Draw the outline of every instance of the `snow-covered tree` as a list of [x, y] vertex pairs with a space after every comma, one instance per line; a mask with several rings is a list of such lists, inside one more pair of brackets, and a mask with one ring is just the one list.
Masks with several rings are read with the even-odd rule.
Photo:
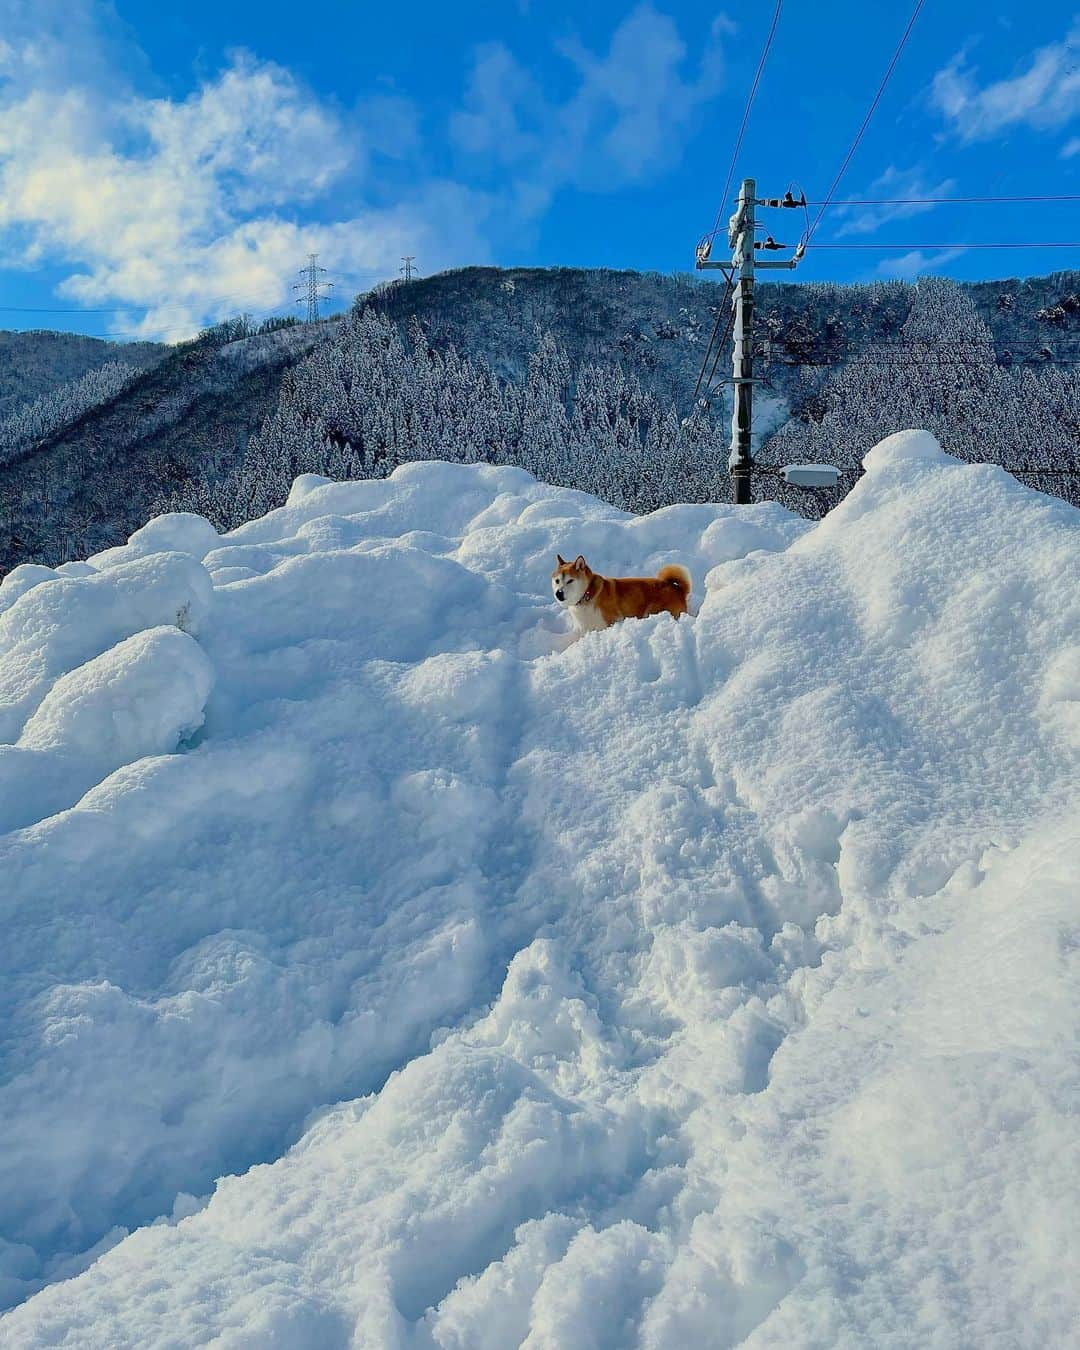
[[110, 361], [89, 371], [81, 377], [37, 398], [0, 420], [0, 464], [12, 460], [59, 429], [73, 422], [92, 408], [114, 398], [123, 391], [140, 372], [139, 368], [120, 361]]

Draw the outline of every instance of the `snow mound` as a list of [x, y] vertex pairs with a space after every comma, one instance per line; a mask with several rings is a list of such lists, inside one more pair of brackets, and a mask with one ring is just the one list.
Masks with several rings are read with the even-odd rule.
[[204, 568], [189, 555], [165, 552], [121, 564], [104, 573], [81, 576], [35, 574], [26, 579], [23, 568], [15, 569], [0, 587], [0, 601], [4, 600], [8, 582], [14, 579], [15, 600], [0, 612], [0, 744], [13, 741], [57, 679], [127, 638], [154, 626], [173, 625], [195, 634], [211, 603], [214, 588]]
[[13, 746], [0, 745], [0, 831], [42, 820], [74, 805], [87, 791], [117, 769], [145, 757], [173, 752], [183, 738], [200, 728], [212, 680], [211, 663], [193, 638], [176, 628], [155, 628], [135, 635], [55, 681]]
[[108, 550], [94, 557], [93, 566], [100, 570], [155, 553], [170, 552], [185, 553], [200, 560], [219, 543], [220, 536], [210, 523], [202, 517], [191, 513], [169, 513], [154, 519], [134, 533], [125, 545]]
[[[0, 1320], [3, 1345], [547, 1348], [966, 1344], [1066, 1345], [1080, 1310], [1067, 1270], [1077, 1171], [1064, 1165], [1075, 1129], [1078, 646], [1080, 514], [985, 466], [957, 465], [923, 432], [877, 446], [855, 491], [816, 527], [775, 507], [679, 506], [638, 518], [509, 468], [415, 463], [376, 483], [297, 479], [286, 506], [221, 538], [192, 518], [162, 518], [78, 574], [17, 569], [0, 590], [3, 829], [0, 1123], [0, 1290], [15, 1307]], [[570, 645], [546, 583], [557, 550], [612, 574], [643, 573], [674, 560], [692, 569], [697, 616], [625, 624]]]
[[905, 430], [891, 435], [879, 442], [868, 452], [863, 461], [864, 470], [869, 473], [888, 467], [923, 461], [939, 465], [962, 463], [956, 458], [945, 453], [937, 440], [931, 433], [921, 430]]
[[176, 628], [154, 628], [135, 635], [84, 665], [58, 679], [27, 723], [17, 744], [32, 750], [71, 749], [84, 754], [102, 754], [120, 764], [150, 754], [170, 752], [184, 734], [198, 729], [211, 682], [210, 661], [191, 637]]

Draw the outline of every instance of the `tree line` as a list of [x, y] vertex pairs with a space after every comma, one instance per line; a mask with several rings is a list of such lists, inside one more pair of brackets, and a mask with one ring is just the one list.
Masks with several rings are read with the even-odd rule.
[[[522, 379], [498, 376], [487, 362], [449, 346], [435, 347], [414, 317], [405, 330], [386, 313], [358, 306], [335, 333], [285, 375], [277, 405], [232, 471], [216, 482], [191, 482], [160, 505], [199, 511], [225, 530], [281, 504], [295, 475], [312, 472], [338, 479], [383, 477], [403, 462], [428, 459], [519, 465], [550, 482], [587, 491], [623, 508], [641, 513], [677, 502], [726, 499], [730, 490], [726, 472], [729, 406], [722, 397], [684, 417], [620, 361], [585, 360], [574, 364], [551, 335], [538, 329]], [[819, 515], [851, 488], [865, 452], [892, 430], [927, 427], [959, 458], [1025, 468], [1031, 485], [1080, 503], [1080, 480], [1060, 474], [1062, 464], [1075, 466], [1080, 412], [1080, 373], [1024, 350], [1008, 365], [995, 354], [993, 335], [960, 285], [933, 277], [917, 283], [906, 319], [883, 339], [834, 366], [802, 351], [791, 335], [765, 328], [758, 354], [765, 384], [758, 397], [763, 422], [767, 414], [770, 372], [785, 368], [784, 398], [772, 400], [786, 415], [758, 453], [764, 463], [827, 461], [846, 471], [836, 492], [806, 494], [770, 476], [758, 476], [755, 497], [779, 499], [804, 514]]]
[[190, 484], [160, 505], [200, 512], [221, 528], [233, 527], [280, 504], [297, 474], [312, 472], [339, 479], [384, 477], [404, 462], [434, 459], [520, 465], [544, 480], [587, 491], [632, 511], [647, 511], [664, 502], [706, 500], [723, 490], [723, 457], [713, 422], [698, 420], [687, 426], [631, 373], [618, 364], [585, 362], [573, 369], [565, 353], [549, 334], [539, 333], [522, 382], [496, 376], [487, 364], [462, 354], [454, 347], [435, 349], [416, 320], [404, 337], [387, 315], [365, 308], [352, 311], [336, 334], [285, 375], [277, 407], [253, 439], [239, 464], [219, 482]]

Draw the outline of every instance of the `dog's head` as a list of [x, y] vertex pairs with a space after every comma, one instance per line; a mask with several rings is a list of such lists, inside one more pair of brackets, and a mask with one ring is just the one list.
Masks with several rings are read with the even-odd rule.
[[554, 598], [560, 603], [571, 605], [579, 603], [587, 591], [593, 574], [586, 564], [584, 557], [579, 555], [571, 564], [557, 554], [557, 565], [552, 574], [551, 581]]

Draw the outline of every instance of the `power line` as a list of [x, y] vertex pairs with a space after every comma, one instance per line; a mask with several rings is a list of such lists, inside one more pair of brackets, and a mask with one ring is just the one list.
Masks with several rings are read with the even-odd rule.
[[[866, 343], [859, 348], [859, 353], [868, 352], [919, 350], [930, 349], [934, 351], [974, 351], [995, 350], [993, 338], [989, 338], [983, 342], [951, 341], [939, 341], [932, 339], [899, 339], [883, 342]], [[1036, 338], [1025, 338], [1014, 341], [999, 340], [1002, 350], [1007, 351], [1019, 348], [1038, 350], [1049, 349], [1049, 341]], [[1080, 341], [1080, 332], [1056, 340], [1074, 344]], [[782, 342], [783, 338], [777, 337], [765, 341]]]
[[[61, 308], [0, 305], [0, 313], [27, 313], [91, 315], [121, 313], [128, 313], [133, 308], [151, 308], [140, 304], [110, 308]], [[178, 307], [185, 302], [177, 302], [173, 307]], [[152, 306], [157, 309], [165, 306]]]
[[744, 110], [721, 198], [721, 204], [711, 231], [707, 237], [711, 243], [718, 231], [724, 211], [728, 193], [750, 114], [763, 71], [775, 34], [782, 7], [782, 0], [777, 0], [770, 27], [761, 54]]
[[995, 465], [1014, 475], [1033, 476], [1069, 476], [1076, 477], [1080, 476], [1080, 466], [1066, 467], [1028, 468], [1001, 464], [1003, 465]]
[[[154, 343], [164, 338], [177, 334], [192, 335], [192, 324], [184, 324], [165, 329], [157, 329], [157, 337], [150, 337], [138, 330], [101, 333], [90, 333], [72, 332], [72, 336], [83, 337], [107, 341], [115, 341], [130, 339]], [[279, 304], [266, 309], [257, 310], [250, 317], [259, 319], [279, 315], [281, 308]]]
[[[797, 360], [793, 361], [774, 357], [767, 362], [767, 366], [786, 368], [797, 368], [802, 367], [820, 369], [851, 365], [900, 370], [915, 366], [937, 369], [949, 368], [973, 370], [972, 362], [963, 360], [940, 360], [910, 357], [904, 362], [883, 359], [879, 357], [863, 357], [857, 353], [822, 361]], [[1030, 359], [1008, 362], [994, 361], [987, 364], [987, 371], [1022, 369], [1068, 369], [1080, 366], [1080, 358], [1070, 357], [1066, 359], [1049, 359], [1041, 361]]]
[[[143, 302], [115, 308], [89, 309], [71, 309], [46, 307], [0, 306], [0, 313], [67, 314], [78, 316], [117, 313], [130, 314], [133, 309], [181, 308], [188, 302], [177, 301], [170, 304], [147, 303]], [[156, 336], [150, 336], [141, 330], [120, 330], [105, 332], [83, 332], [75, 330], [62, 330], [76, 336], [106, 341], [135, 340], [154, 342], [178, 333], [191, 333], [191, 323], [156, 330]], [[268, 297], [250, 296], [240, 293], [232, 297], [227, 296], [217, 297], [204, 302], [208, 308], [232, 299], [239, 298], [250, 301]], [[386, 276], [386, 270], [372, 268], [346, 274], [358, 282], [364, 270], [371, 276]], [[256, 317], [267, 317], [276, 313], [280, 310], [282, 304], [278, 303], [256, 312]]]
[[903, 243], [853, 243], [827, 242], [810, 245], [817, 250], [860, 250], [875, 251], [898, 250], [958, 250], [981, 249], [1080, 249], [1080, 241], [1008, 241], [1004, 242]]
[[[185, 307], [195, 302], [187, 300], [170, 301], [134, 301], [122, 306], [98, 308], [7, 305], [0, 304], [0, 313], [27, 313], [91, 315], [119, 313], [126, 314], [134, 310], [155, 310]], [[230, 301], [255, 302], [269, 297], [270, 293], [254, 294], [243, 292], [209, 298], [201, 301], [202, 307], [207, 308]], [[386, 276], [388, 268], [362, 268], [345, 274], [345, 278], [359, 280], [371, 276]]]
[[[147, 311], [161, 309], [184, 308], [197, 302], [193, 299], [168, 302], [142, 301], [132, 302], [127, 305], [107, 308], [72, 308], [0, 305], [0, 313], [38, 313], [88, 315], [121, 313], [128, 314], [133, 310], [143, 309]], [[198, 302], [207, 308], [232, 300], [251, 301], [255, 302], [268, 297], [269, 293], [258, 295], [251, 295], [247, 293], [238, 293], [231, 295], [215, 297]]]
[[[712, 366], [707, 379], [707, 385], [711, 388], [721, 356], [731, 335], [735, 319], [735, 309], [733, 305], [729, 308], [728, 320], [723, 333], [717, 346]], [[734, 287], [734, 271], [729, 276], [729, 283], [728, 294], [729, 300]]]
[[[169, 304], [140, 302], [120, 307], [87, 309], [75, 308], [12, 306], [0, 306], [0, 313], [69, 314], [78, 316], [117, 313], [128, 314], [134, 309], [180, 308], [189, 302], [177, 301]], [[157, 330], [152, 336], [141, 330], [116, 330], [104, 332], [85, 332], [74, 330], [62, 330], [74, 336], [103, 341], [121, 342], [130, 341], [159, 342], [178, 334], [192, 336], [192, 324], [187, 323]], [[347, 273], [347, 277], [360, 282], [362, 275], [385, 277], [388, 271], [383, 268], [369, 268]], [[260, 298], [237, 293], [233, 296], [219, 296], [203, 302], [208, 307], [236, 298], [256, 301]], [[259, 319], [274, 316], [281, 311], [281, 302], [256, 311], [253, 317]]]
[[1080, 195], [1058, 194], [1048, 195], [928, 197], [860, 199], [845, 199], [837, 201], [809, 201], [807, 205], [832, 205], [836, 207], [877, 205], [887, 205], [971, 203], [1032, 203], [1073, 202], [1080, 201]]
[[[711, 232], [698, 244], [698, 258], [707, 257], [721, 222], [730, 186], [755, 97], [776, 30], [782, 7], [782, 0], [777, 0], [769, 30], [761, 52], [753, 81], [749, 91], [720, 199], [720, 205]], [[734, 284], [734, 272], [728, 275], [724, 296], [719, 307], [695, 386], [692, 402], [694, 407], [720, 330], [725, 308], [729, 306]], [[734, 322], [734, 310], [730, 308], [724, 331], [717, 346], [712, 368], [706, 383], [710, 385]]]
[[803, 244], [807, 244], [816, 230], [825, 211], [831, 202], [838, 186], [870, 122], [922, 8], [926, 0], [916, 0], [906, 28], [896, 48], [876, 93], [849, 149], [829, 189], [816, 218], [804, 237]]
[[716, 350], [716, 355], [708, 381], [710, 385], [733, 322], [734, 312], [730, 307], [730, 300], [733, 287], [733, 273], [727, 273], [725, 291], [717, 311], [716, 318], [691, 400], [692, 404], [696, 402], [719, 328], [726, 308], [728, 315], [727, 324]]
[[[85, 333], [71, 330], [71, 335], [107, 341], [130, 340], [140, 340], [153, 343], [161, 339], [178, 333], [191, 334], [192, 324], [184, 324], [156, 330], [156, 336], [151, 337], [141, 330], [119, 331]], [[255, 311], [254, 318], [269, 317], [278, 314], [282, 308], [280, 303], [267, 308]], [[77, 310], [70, 313], [83, 314], [90, 311]], [[385, 275], [380, 268], [377, 275]], [[116, 312], [129, 312], [125, 310]]]
[[[984, 461], [961, 461], [967, 464], [1000, 468], [1006, 472], [1016, 476], [1057, 476], [1080, 477], [1080, 465], [1068, 466], [1051, 465], [1046, 467], [1022, 466], [986, 460]], [[755, 470], [773, 477], [783, 477], [782, 466], [755, 460]], [[861, 477], [864, 471], [859, 464], [839, 470], [839, 477]]]
[[398, 270], [403, 276], [405, 283], [411, 282], [413, 278], [413, 264], [415, 261], [415, 255], [401, 255], [403, 266]]

